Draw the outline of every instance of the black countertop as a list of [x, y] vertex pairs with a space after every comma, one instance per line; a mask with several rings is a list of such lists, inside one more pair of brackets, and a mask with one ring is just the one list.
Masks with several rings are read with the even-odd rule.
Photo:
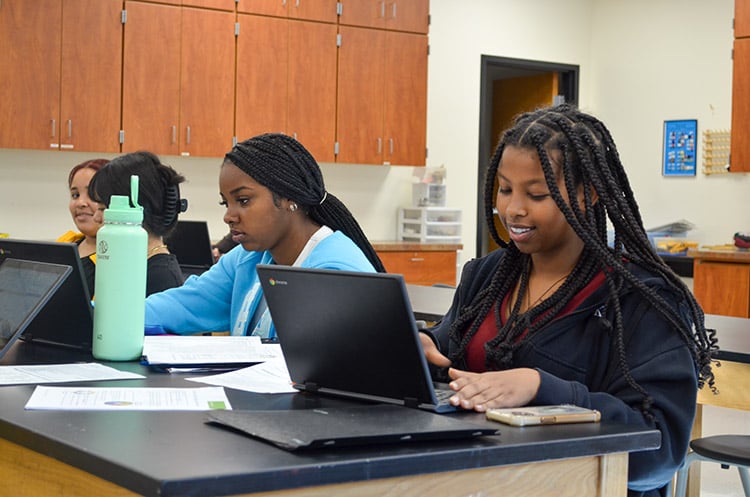
[[[290, 452], [235, 432], [205, 423], [206, 414], [201, 412], [167, 412], [25, 411], [24, 406], [34, 389], [33, 385], [0, 387], [0, 436], [9, 441], [54, 458], [140, 494], [148, 496], [219, 496], [448, 471], [657, 448], [660, 443], [660, 432], [604, 422], [600, 423], [518, 428], [491, 423], [478, 413], [453, 414], [480, 424], [490, 424], [501, 431], [498, 435], [462, 441], [422, 442]], [[352, 404], [352, 402], [300, 393], [268, 395], [225, 389], [234, 409], [305, 409]], [[182, 376], [154, 372], [136, 363], [104, 363], [120, 369], [148, 375], [146, 379], [70, 384], [63, 385], [126, 387], [196, 387], [205, 385], [186, 381]], [[0, 363], [13, 364], [90, 361], [90, 355], [70, 353], [44, 346], [19, 343]]]

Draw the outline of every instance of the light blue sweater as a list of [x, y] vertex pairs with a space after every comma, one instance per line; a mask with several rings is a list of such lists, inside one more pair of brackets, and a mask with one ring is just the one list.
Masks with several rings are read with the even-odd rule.
[[[191, 275], [182, 286], [151, 295], [146, 300], [145, 323], [147, 327], [160, 326], [169, 333], [188, 334], [213, 331], [227, 331], [233, 329], [240, 313], [240, 309], [247, 294], [257, 285], [258, 289], [249, 309], [249, 316], [253, 316], [262, 296], [256, 269], [256, 264], [274, 264], [270, 252], [249, 252], [240, 245], [221, 257], [215, 265], [199, 276]], [[374, 268], [359, 247], [343, 233], [337, 231], [320, 241], [301, 265], [305, 267], [355, 271], [374, 272]]]

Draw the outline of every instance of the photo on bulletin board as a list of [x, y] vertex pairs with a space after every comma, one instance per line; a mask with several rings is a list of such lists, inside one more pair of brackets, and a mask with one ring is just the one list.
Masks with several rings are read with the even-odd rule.
[[662, 172], [664, 176], [695, 176], [697, 167], [697, 120], [693, 119], [685, 120], [670, 120], [664, 121], [663, 167]]

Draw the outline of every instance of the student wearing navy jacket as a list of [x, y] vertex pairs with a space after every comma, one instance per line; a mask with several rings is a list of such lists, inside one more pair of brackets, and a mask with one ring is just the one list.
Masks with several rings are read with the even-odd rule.
[[[629, 496], [664, 496], [665, 488], [686, 455], [696, 407], [697, 388], [708, 382], [712, 389], [711, 353], [717, 348], [712, 330], [705, 330], [703, 313], [689, 289], [657, 255], [647, 239], [637, 204], [611, 135], [603, 123], [567, 104], [522, 114], [503, 135], [490, 164], [485, 185], [485, 212], [491, 235], [502, 248], [466, 264], [450, 310], [438, 325], [421, 336], [427, 358], [455, 392], [452, 404], [481, 412], [490, 408], [569, 403], [599, 410], [604, 420], [658, 429], [662, 436], [660, 449], [631, 453], [629, 461]], [[496, 214], [507, 232], [507, 241], [500, 236], [493, 221]], [[614, 247], [607, 246], [608, 223], [615, 229]]]

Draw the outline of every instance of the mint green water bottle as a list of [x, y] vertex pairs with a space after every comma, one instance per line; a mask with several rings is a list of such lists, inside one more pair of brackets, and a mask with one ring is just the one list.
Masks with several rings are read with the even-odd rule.
[[126, 361], [139, 359], [142, 353], [144, 334], [145, 304], [148, 235], [141, 225], [143, 218], [143, 208], [138, 205], [138, 176], [131, 176], [131, 197], [134, 208], [130, 207], [128, 196], [111, 196], [109, 207], [104, 212], [104, 223], [97, 234], [97, 243], [95, 283], [96, 290], [94, 312], [92, 354], [95, 358], [103, 360]]

